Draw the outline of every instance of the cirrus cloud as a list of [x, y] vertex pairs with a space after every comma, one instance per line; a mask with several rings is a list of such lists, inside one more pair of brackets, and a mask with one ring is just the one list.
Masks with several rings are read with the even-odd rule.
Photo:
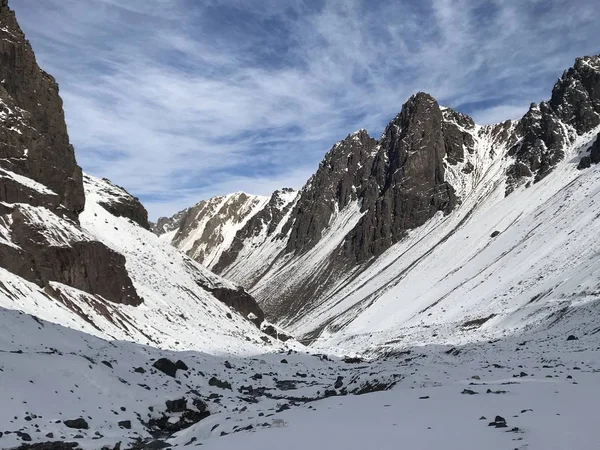
[[546, 99], [555, 80], [576, 56], [598, 52], [600, 29], [595, 23], [596, 0], [557, 1], [527, 0], [474, 2], [466, 0], [442, 0], [389, 2], [360, 0], [287, 1], [193, 0], [13, 0], [12, 4], [40, 62], [60, 83], [70, 135], [81, 165], [88, 173], [109, 178], [142, 198], [152, 218], [171, 213], [204, 197], [240, 190], [266, 195], [276, 187], [300, 187], [333, 143], [362, 126], [377, 136], [413, 92], [428, 91], [442, 103], [474, 116], [482, 124], [520, 116], [531, 102]]

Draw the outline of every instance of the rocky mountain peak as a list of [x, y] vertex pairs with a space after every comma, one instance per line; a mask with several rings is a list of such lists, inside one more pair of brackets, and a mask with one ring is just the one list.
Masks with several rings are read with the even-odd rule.
[[309, 249], [320, 240], [323, 231], [329, 224], [330, 220], [335, 213], [343, 209], [352, 201], [357, 201], [362, 194], [359, 190], [369, 179], [371, 169], [377, 150], [377, 141], [371, 137], [364, 129], [350, 134], [344, 139], [336, 143], [326, 155], [320, 164], [317, 171], [302, 190], [297, 204], [292, 214], [295, 218], [287, 245], [287, 251], [298, 253]]
[[575, 140], [576, 136], [590, 131], [600, 125], [600, 54], [578, 58], [573, 66], [566, 70], [554, 86], [550, 100], [532, 105], [516, 127], [516, 135], [519, 139], [510, 150], [508, 155], [515, 158], [515, 162], [508, 170], [508, 179], [506, 193], [510, 194], [520, 184], [539, 181], [549, 174], [553, 169], [565, 156], [564, 147]]
[[428, 94], [419, 92], [408, 99], [401, 111], [387, 126], [380, 141], [367, 182], [363, 185], [362, 208], [365, 213], [351, 233], [345, 245], [346, 254], [360, 262], [380, 254], [400, 239], [407, 230], [419, 226], [439, 211], [450, 212], [456, 203], [454, 189], [444, 179], [444, 159], [447, 153], [444, 132], [442, 112], [436, 100]]
[[549, 104], [559, 118], [566, 124], [571, 126], [580, 134], [600, 125], [600, 54], [577, 58], [574, 66], [566, 70], [554, 86]]

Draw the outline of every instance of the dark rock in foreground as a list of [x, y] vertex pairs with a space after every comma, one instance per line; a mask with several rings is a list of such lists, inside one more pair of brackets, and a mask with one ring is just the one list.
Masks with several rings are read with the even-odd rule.
[[64, 421], [64, 425], [69, 428], [76, 429], [89, 429], [89, 426], [86, 420], [82, 418], [77, 418], [79, 419], [66, 420]]

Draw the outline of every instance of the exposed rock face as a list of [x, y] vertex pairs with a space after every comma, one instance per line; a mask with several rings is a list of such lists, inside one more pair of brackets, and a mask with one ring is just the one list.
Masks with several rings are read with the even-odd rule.
[[82, 211], [85, 204], [81, 170], [76, 163], [73, 148], [69, 142], [61, 100], [58, 94], [58, 86], [53, 78], [38, 67], [32, 48], [19, 27], [13, 11], [9, 9], [7, 0], [2, 0], [0, 4], [0, 66], [0, 119], [3, 123], [0, 127], [0, 167], [28, 177], [46, 186], [58, 196], [58, 204], [62, 204], [71, 217], [76, 218], [77, 214]]
[[5, 0], [0, 3], [0, 129], [0, 201], [4, 203], [0, 209], [0, 266], [28, 280], [46, 288], [48, 294], [60, 298], [60, 294], [52, 287], [52, 282], [58, 282], [117, 303], [137, 305], [143, 301], [137, 294], [125, 267], [125, 258], [83, 232], [78, 224], [78, 217], [85, 204], [82, 173], [75, 160], [74, 151], [69, 141], [61, 101], [55, 80], [38, 67], [32, 49], [18, 25], [14, 14]]
[[578, 169], [583, 169], [591, 167], [592, 164], [596, 164], [600, 163], [600, 133], [596, 138], [596, 139], [591, 148], [589, 156], [582, 157], [578, 166]]
[[263, 312], [257, 303], [255, 299], [242, 288], [236, 290], [220, 287], [221, 288], [207, 289], [212, 294], [219, 300], [228, 306], [239, 312], [244, 316], [260, 327], [265, 317]]
[[577, 58], [574, 66], [568, 69], [554, 86], [549, 104], [563, 123], [573, 127], [580, 135], [600, 125], [600, 55]]
[[[454, 163], [463, 159], [463, 144], [465, 139], [459, 130], [447, 126], [448, 136], [444, 135], [441, 111], [436, 101], [428, 94], [420, 93], [414, 96], [403, 106], [402, 111], [387, 127], [380, 142], [370, 137], [364, 129], [352, 134], [332, 148], [302, 192], [293, 214], [294, 220], [286, 251], [299, 254], [319, 241], [333, 214], [343, 209], [352, 201], [359, 200], [364, 214], [347, 239], [344, 249], [345, 255], [360, 262], [380, 254], [400, 239], [406, 230], [419, 226], [439, 211], [450, 212], [456, 203], [454, 190], [444, 179], [444, 159], [448, 150]], [[472, 125], [472, 120], [463, 115], [465, 122]]]
[[60, 231], [73, 234], [62, 236], [66, 240], [49, 242], [48, 237], [57, 231], [52, 224], [44, 223], [33, 208], [15, 207], [12, 213], [12, 232], [13, 242], [23, 250], [21, 258], [5, 261], [4, 267], [29, 281], [48, 287], [52, 280], [91, 293], [100, 295], [115, 302], [130, 305], [137, 305], [142, 302], [135, 290], [125, 268], [125, 258], [99, 242], [84, 239], [77, 235], [77, 229], [73, 223], [71, 231], [64, 228]]
[[411, 98], [403, 107], [401, 113], [386, 128], [363, 197], [363, 210], [367, 211], [350, 235], [345, 249], [360, 262], [372, 256], [377, 256], [399, 240], [407, 230], [420, 226], [439, 211], [450, 213], [456, 204], [455, 192], [451, 185], [445, 181], [443, 161], [446, 155], [446, 140], [443, 133], [441, 111], [436, 101], [427, 94], [419, 93]]
[[516, 134], [520, 139], [510, 151], [509, 155], [515, 157], [515, 162], [508, 172], [507, 194], [511, 193], [514, 189], [528, 179], [533, 178], [533, 182], [537, 182], [549, 174], [559, 161], [564, 158], [564, 146], [573, 141], [576, 136], [590, 131], [600, 124], [600, 55], [577, 58], [574, 66], [564, 72], [553, 88], [551, 99], [538, 105], [533, 104], [517, 126]]
[[532, 104], [529, 110], [519, 123], [516, 132], [522, 138], [509, 152], [509, 156], [514, 156], [515, 162], [508, 171], [507, 194], [511, 193], [523, 178], [533, 177], [534, 182], [538, 181], [548, 175], [557, 163], [564, 158], [564, 146], [570, 138], [555, 112], [547, 102], [543, 102], [539, 105]]
[[105, 209], [115, 216], [128, 218], [142, 227], [146, 229], [150, 229], [150, 224], [148, 220], [148, 215], [147, 211], [141, 203], [138, 198], [131, 195], [123, 188], [115, 185], [107, 179], [102, 179], [105, 183], [104, 189], [107, 199], [110, 198], [110, 201], [106, 200], [100, 203]]
[[377, 141], [369, 136], [366, 130], [359, 130], [338, 143], [326, 154], [317, 171], [311, 178], [301, 192], [297, 203], [292, 213], [293, 220], [289, 237], [287, 244], [286, 251], [298, 254], [310, 248], [321, 239], [323, 230], [328, 226], [333, 215], [347, 206], [350, 202], [358, 200], [359, 196], [364, 197], [365, 191], [358, 192], [357, 188], [369, 183], [376, 154]]
[[474, 141], [473, 136], [475, 128], [475, 124], [472, 118], [450, 109], [446, 109], [443, 111], [446, 120], [443, 121], [442, 128], [448, 164], [454, 165], [465, 160], [465, 148], [470, 155], [474, 152]]

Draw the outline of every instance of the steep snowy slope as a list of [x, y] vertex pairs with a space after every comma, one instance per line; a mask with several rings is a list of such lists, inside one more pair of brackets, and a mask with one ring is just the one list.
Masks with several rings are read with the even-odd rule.
[[336, 345], [340, 351], [384, 345], [396, 346], [404, 343], [450, 342], [457, 343], [511, 334], [520, 328], [535, 326], [547, 317], [567, 311], [575, 305], [596, 300], [599, 292], [600, 248], [595, 238], [600, 224], [600, 167], [581, 171], [576, 168], [582, 153], [596, 137], [595, 132], [584, 135], [567, 153], [565, 160], [548, 176], [528, 189], [522, 189], [504, 198], [504, 184], [487, 183], [490, 189], [464, 203], [466, 210], [459, 209], [453, 215], [437, 217], [425, 226], [411, 232], [406, 240], [393, 247], [358, 276], [341, 281], [319, 305], [305, 310], [302, 317], [292, 325], [292, 330], [301, 335], [305, 333], [320, 337], [315, 345], [329, 348]]
[[57, 282], [51, 282], [45, 290], [1, 268], [0, 306], [23, 311], [49, 321], [74, 328], [100, 337], [131, 341], [167, 349], [195, 349], [215, 353], [233, 353], [242, 354], [266, 352], [278, 347], [256, 327], [262, 323], [262, 313], [252, 298], [232, 284], [213, 274], [130, 219], [112, 215], [103, 205], [116, 206], [131, 197], [108, 181], [85, 176], [86, 208], [80, 217], [82, 230], [65, 228], [60, 224], [48, 224], [51, 215], [41, 218], [52, 232], [57, 245], [61, 245], [61, 236], [68, 232], [82, 234], [86, 239], [100, 241], [119, 254], [125, 256], [125, 266], [132, 280], [133, 287], [143, 301], [138, 306], [117, 304]]
[[289, 189], [275, 191], [270, 198], [239, 193], [216, 197], [203, 201], [168, 218], [161, 217], [153, 227], [153, 231], [163, 239], [185, 252], [192, 258], [210, 269], [219, 271], [237, 262], [247, 262], [246, 254], [252, 253], [253, 265], [247, 269], [261, 272], [254, 250], [260, 249], [264, 254], [266, 246], [270, 250], [261, 259], [268, 263], [273, 260], [277, 253], [281, 250], [274, 241], [282, 240], [277, 225], [287, 216], [297, 195], [296, 191]]

